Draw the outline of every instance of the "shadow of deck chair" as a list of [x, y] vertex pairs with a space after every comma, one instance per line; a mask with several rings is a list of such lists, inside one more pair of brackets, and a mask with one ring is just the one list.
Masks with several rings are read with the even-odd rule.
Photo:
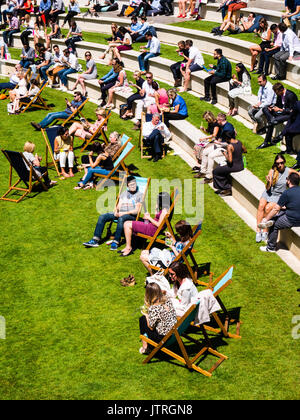
[[21, 113], [23, 113], [27, 110], [31, 108], [50, 110], [50, 107], [46, 104], [45, 100], [41, 96], [44, 90], [48, 84], [48, 80], [46, 82], [41, 84], [39, 91], [32, 99], [28, 98], [21, 98], [20, 101], [20, 110], [23, 106], [24, 107], [21, 111]]
[[[234, 266], [231, 266], [215, 280], [211, 284], [208, 288], [212, 290], [214, 297], [216, 298], [222, 309], [225, 320], [223, 324], [218, 314], [214, 312], [213, 317], [220, 328], [214, 328], [210, 326], [205, 325], [205, 329], [211, 332], [218, 333], [216, 334], [222, 333], [225, 337], [232, 338], [241, 338], [240, 331], [240, 326], [241, 322], [238, 317], [238, 319], [231, 319], [230, 313], [226, 308], [221, 299], [219, 295], [228, 285], [232, 283], [232, 278]], [[236, 324], [236, 334], [229, 333], [229, 328], [231, 324]]]
[[[193, 235], [181, 252], [176, 256], [172, 262], [180, 261], [186, 264], [191, 278], [195, 284], [206, 286], [210, 286], [211, 276], [209, 282], [205, 282], [199, 279], [198, 278], [198, 265], [193, 254], [195, 242], [202, 232], [201, 228], [202, 226], [202, 221], [195, 225], [192, 230]], [[154, 266], [150, 265], [150, 269], [157, 271], [162, 271], [161, 267]], [[168, 267], [162, 270], [165, 277], [168, 273], [169, 269]], [[192, 264], [190, 264], [189, 259], [191, 260]]]
[[[23, 154], [24, 153], [12, 151], [1, 149], [4, 155], [10, 163], [9, 178], [9, 188], [7, 191], [0, 199], [4, 200], [18, 203], [27, 195], [32, 192], [33, 187], [37, 184], [41, 184], [44, 190], [49, 191], [43, 180], [37, 173], [30, 163], [26, 159]], [[23, 195], [17, 199], [10, 198], [6, 197], [13, 191], [18, 191], [23, 192]], [[17, 181], [13, 184], [12, 178], [13, 168], [19, 177]], [[25, 184], [25, 188], [18, 186], [21, 181]], [[30, 169], [28, 170], [25, 164], [25, 161]]]
[[[58, 135], [58, 131], [61, 126], [57, 125], [49, 127], [48, 127], [44, 129], [40, 129], [46, 145], [46, 165], [47, 169], [54, 166], [58, 176], [60, 176], [60, 172], [58, 166], [58, 159], [55, 159], [54, 154], [54, 145], [55, 139]], [[49, 158], [50, 155], [50, 160]]]
[[154, 235], [152, 236], [140, 233], [136, 233], [136, 236], [140, 237], [149, 241], [149, 243], [146, 248], [146, 250], [150, 250], [151, 247], [156, 243], [165, 244], [165, 240], [159, 238], [159, 235], [163, 233], [163, 230], [167, 229], [169, 231], [173, 238], [175, 238], [174, 232], [171, 223], [175, 205], [179, 197], [179, 192], [177, 188], [172, 192], [171, 197], [171, 204], [170, 208], [168, 212], [157, 229]]
[[[146, 208], [145, 204], [145, 200], [146, 196], [151, 180], [151, 178], [147, 178], [139, 177], [135, 176], [136, 182], [139, 192], [141, 192], [143, 196], [142, 198], [142, 202], [140, 206], [136, 217], [136, 221], [139, 220], [140, 215], [142, 210], [142, 207]], [[123, 180], [120, 187], [117, 199], [116, 200], [114, 211], [115, 212], [120, 199], [121, 194], [124, 192], [124, 186], [126, 185], [127, 179], [127, 175]], [[117, 219], [115, 219], [115, 220], [111, 222], [107, 230], [107, 237], [111, 237], [111, 228], [113, 223], [117, 223]]]
[[[151, 159], [153, 156], [151, 152], [152, 147], [148, 145], [144, 142], [145, 139], [142, 133], [143, 133], [143, 124], [152, 120], [153, 114], [149, 114], [142, 112], [141, 119], [141, 126], [140, 131], [139, 144], [141, 152], [141, 159], [148, 158], [146, 159]], [[162, 145], [163, 157], [165, 157], [165, 149], [164, 144]], [[164, 122], [164, 118], [162, 113], [160, 116], [160, 121]]]
[[86, 98], [84, 101], [75, 111], [71, 113], [67, 119], [59, 118], [58, 118], [53, 122], [55, 123], [58, 121], [63, 121], [62, 126], [64, 126], [69, 123], [79, 122], [80, 120], [81, 119], [77, 118], [79, 114], [80, 117], [85, 119], [85, 118], [82, 113], [82, 110], [86, 104], [89, 100], [89, 98]]
[[[118, 181], [123, 180], [124, 175], [125, 177], [129, 175], [129, 171], [124, 162], [125, 160], [133, 150], [136, 147], [128, 139], [121, 147], [118, 152], [116, 158], [113, 163], [113, 168], [107, 175], [101, 174], [94, 174], [95, 176], [103, 178], [100, 182], [98, 182], [96, 189], [99, 190], [104, 184], [107, 180], [116, 180]], [[125, 175], [123, 172], [123, 177], [120, 173], [120, 166], [125, 169]]]
[[96, 140], [99, 140], [101, 136], [102, 138], [106, 144], [108, 144], [108, 140], [105, 132], [104, 127], [106, 127], [108, 123], [109, 118], [111, 115], [111, 110], [109, 110], [106, 114], [106, 116], [104, 120], [103, 120], [101, 124], [98, 128], [89, 139], [87, 139], [79, 138], [83, 141], [81, 150], [79, 151], [82, 152], [90, 145], [90, 144]]
[[[204, 337], [204, 343], [189, 336], [186, 332], [195, 318], [198, 310], [198, 304], [193, 304], [179, 320], [175, 325], [164, 337], [158, 344], [144, 335], [140, 335], [140, 339], [144, 340], [154, 348], [142, 363], [145, 364], [149, 363], [154, 356], [160, 351], [177, 360], [184, 364], [189, 370], [194, 370], [208, 377], [211, 377], [213, 372], [224, 360], [228, 359], [228, 357], [213, 349], [205, 329], [200, 327]], [[208, 370], [201, 368], [197, 362], [199, 358], [204, 359], [205, 353], [208, 353], [218, 358], [217, 362]], [[197, 345], [199, 348], [199, 352], [191, 358], [189, 358], [187, 348], [181, 337], [183, 337]], [[181, 354], [176, 353], [170, 349], [177, 344]]]

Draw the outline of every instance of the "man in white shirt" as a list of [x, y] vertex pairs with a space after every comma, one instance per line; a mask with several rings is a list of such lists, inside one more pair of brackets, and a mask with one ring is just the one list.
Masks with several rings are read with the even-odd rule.
[[254, 123], [253, 132], [255, 134], [259, 131], [259, 127], [263, 126], [264, 118], [263, 108], [271, 105], [275, 104], [276, 100], [276, 95], [273, 89], [273, 85], [267, 79], [266, 74], [261, 74], [258, 78], [258, 83], [260, 87], [258, 93], [258, 103], [248, 108], [248, 113], [250, 117]]
[[300, 56], [300, 41], [296, 34], [281, 21], [278, 26], [283, 35], [282, 36], [282, 43], [280, 51], [273, 56], [274, 60], [275, 68], [275, 75], [271, 80], [284, 80], [286, 77], [287, 60], [293, 60], [294, 57]]
[[141, 71], [142, 74], [146, 74], [146, 70], [148, 70], [148, 62], [150, 58], [160, 55], [160, 42], [157, 38], [153, 36], [151, 32], [147, 32], [146, 35], [147, 45], [145, 46], [140, 47], [141, 49], [142, 54], [138, 56], [139, 67]]
[[137, 123], [135, 124], [133, 128], [135, 130], [139, 130], [140, 129], [140, 125], [141, 117], [144, 106], [147, 107], [155, 103], [155, 91], [153, 87], [153, 83], [157, 83], [153, 81], [153, 75], [151, 72], [147, 72], [146, 75], [146, 81], [142, 84], [142, 88], [139, 92], [143, 99], [137, 101], [136, 104], [135, 118], [137, 119]]
[[58, 72], [64, 68], [63, 59], [64, 55], [63, 54], [60, 50], [58, 45], [54, 45], [53, 48], [53, 60], [52, 65], [46, 72], [50, 80], [49, 82], [49, 86], [52, 87], [57, 84], [56, 83], [56, 76]]
[[153, 113], [152, 120], [143, 124], [143, 128], [142, 135], [144, 139], [144, 145], [149, 145], [152, 149], [152, 154], [154, 163], [155, 162], [162, 158], [162, 144], [164, 143], [164, 139], [169, 140], [171, 136], [170, 132], [166, 125], [160, 120], [160, 113]]
[[77, 57], [67, 49], [66, 48], [63, 52], [63, 54], [62, 61], [67, 68], [64, 69], [59, 71], [57, 75], [60, 80], [62, 85], [61, 90], [65, 92], [67, 91], [67, 76], [72, 73], [75, 73], [79, 71], [79, 66]]
[[191, 77], [191, 72], [202, 70], [204, 65], [204, 61], [203, 57], [201, 53], [197, 48], [193, 46], [193, 41], [191, 40], [187, 40], [185, 44], [189, 52], [188, 57], [184, 57], [188, 59], [187, 60], [185, 67], [182, 67], [181, 72], [184, 79], [184, 83], [183, 88], [179, 90], [181, 91], [187, 91]]

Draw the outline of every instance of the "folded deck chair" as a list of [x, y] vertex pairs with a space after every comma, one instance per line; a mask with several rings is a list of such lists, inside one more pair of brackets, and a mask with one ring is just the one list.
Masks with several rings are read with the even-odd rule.
[[175, 205], [179, 197], [179, 193], [177, 188], [172, 192], [171, 197], [171, 204], [170, 208], [168, 212], [157, 229], [154, 235], [155, 236], [150, 236], [140, 233], [136, 233], [136, 236], [143, 238], [149, 241], [148, 246], [147, 244], [146, 250], [149, 250], [156, 242], [158, 243], [165, 244], [165, 240], [160, 239], [159, 236], [163, 231], [163, 230], [167, 229], [173, 237], [175, 237], [173, 229], [171, 225], [171, 222], [174, 210]]
[[71, 113], [67, 119], [59, 118], [56, 119], [56, 121], [54, 121], [54, 123], [59, 120], [63, 121], [62, 126], [64, 126], [69, 123], [78, 122], [80, 121], [79, 117], [80, 115], [80, 118], [85, 118], [81, 111], [82, 111], [83, 108], [89, 100], [87, 97], [82, 104], [72, 113]]
[[[108, 179], [120, 181], [124, 176], [128, 176], [129, 175], [129, 171], [124, 162], [125, 160], [133, 150], [135, 147], [128, 139], [121, 147], [119, 151], [118, 150], [118, 155], [114, 162], [113, 163], [113, 168], [107, 175], [101, 174], [96, 174], [94, 175], [103, 178], [97, 185], [97, 190], [99, 190], [102, 186]], [[121, 176], [119, 167], [125, 168], [125, 175]]]
[[[141, 116], [141, 125], [139, 143], [140, 144], [141, 156], [142, 160], [144, 158], [150, 159], [153, 157], [151, 151], [152, 147], [146, 144], [145, 143], [143, 134], [143, 124], [152, 120], [153, 114], [148, 114], [143, 112]], [[164, 158], [165, 156], [165, 148], [162, 144], [163, 156]], [[163, 114], [161, 114], [160, 117], [160, 121], [164, 122], [163, 121]]]
[[42, 96], [41, 96], [48, 83], [49, 82], [46, 82], [41, 84], [39, 91], [33, 98], [21, 98], [20, 101], [20, 110], [23, 106], [23, 108], [20, 113], [24, 113], [27, 110], [31, 108], [35, 108], [49, 110], [50, 108], [46, 103]]
[[[186, 332], [190, 325], [194, 320], [197, 314], [199, 303], [192, 305], [178, 321], [174, 327], [168, 332], [158, 344], [144, 335], [140, 335], [140, 339], [144, 340], [154, 348], [142, 363], [147, 364], [155, 356], [157, 352], [161, 351], [163, 352], [184, 364], [188, 369], [197, 371], [208, 377], [212, 377], [212, 372], [225, 360], [229, 358], [213, 349], [205, 329], [201, 325], [200, 327], [204, 337], [204, 345], [200, 340], [196, 340], [187, 334]], [[217, 362], [208, 370], [201, 368], [197, 362], [201, 357], [201, 361], [206, 353], [212, 354], [218, 358]], [[186, 338], [186, 339], [199, 347], [197, 354], [190, 358], [188, 355], [188, 349], [185, 342], [183, 342], [182, 337]], [[178, 353], [170, 349], [177, 344], [180, 352]]]
[[105, 132], [104, 127], [107, 126], [108, 121], [110, 116], [111, 116], [111, 111], [110, 109], [107, 113], [105, 118], [101, 124], [95, 132], [90, 139], [81, 139], [83, 140], [83, 144], [81, 149], [80, 151], [82, 152], [93, 142], [101, 137], [104, 141], [107, 145], [108, 144], [108, 140]]
[[[10, 163], [9, 178], [9, 188], [7, 191], [0, 199], [4, 200], [18, 203], [27, 195], [32, 192], [33, 186], [40, 183], [46, 192], [48, 189], [43, 180], [37, 173], [30, 163], [26, 159], [23, 154], [24, 153], [12, 151], [1, 149], [4, 155]], [[23, 192], [23, 195], [16, 199], [11, 198], [7, 196], [14, 191], [18, 191]], [[19, 178], [14, 184], [12, 178], [13, 169], [17, 174]], [[24, 183], [26, 187], [20, 187], [18, 186], [20, 182]], [[25, 161], [30, 169], [28, 170], [25, 164]]]
[[[232, 278], [234, 266], [231, 266], [222, 274], [214, 281], [207, 287], [212, 290], [213, 294], [216, 298], [222, 309], [223, 313], [225, 317], [225, 321], [226, 322], [222, 323], [219, 316], [215, 312], [213, 315], [214, 318], [219, 327], [218, 329], [210, 326], [205, 325], [205, 329], [211, 332], [218, 333], [222, 333], [225, 337], [236, 338], [241, 338], [240, 333], [240, 327], [241, 321], [238, 319], [231, 319], [229, 312], [226, 308], [219, 295], [228, 285], [232, 283]], [[237, 333], [233, 334], [229, 332], [229, 328], [231, 324], [236, 324], [236, 332]]]
[[[55, 139], [58, 135], [58, 131], [61, 126], [57, 125], [55, 126], [48, 127], [46, 128], [41, 130], [46, 146], [46, 167], [48, 168], [54, 166], [58, 176], [60, 175], [60, 172], [58, 168], [58, 163], [57, 165], [58, 159], [54, 159], [54, 145]], [[50, 155], [50, 160], [49, 158]]]

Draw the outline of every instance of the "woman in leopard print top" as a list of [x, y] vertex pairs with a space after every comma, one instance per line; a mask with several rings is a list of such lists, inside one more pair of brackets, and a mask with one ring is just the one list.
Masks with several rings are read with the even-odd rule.
[[[147, 314], [146, 314], [140, 318], [140, 333], [158, 343], [174, 326], [177, 322], [177, 319], [175, 310], [171, 300], [163, 293], [158, 284], [154, 283], [149, 283], [146, 288], [145, 297], [145, 305], [148, 310]], [[143, 345], [140, 349], [140, 353], [143, 354], [148, 353], [148, 345], [146, 341], [142, 340]]]

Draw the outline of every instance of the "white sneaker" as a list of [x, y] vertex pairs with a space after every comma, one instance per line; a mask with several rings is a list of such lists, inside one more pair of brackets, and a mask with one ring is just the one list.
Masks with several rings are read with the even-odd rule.
[[256, 243], [260, 243], [262, 240], [262, 233], [260, 232], [256, 232]]
[[68, 90], [66, 86], [63, 86], [59, 89], [63, 92], [67, 92]]
[[276, 253], [276, 251], [274, 250], [269, 249], [267, 246], [261, 246], [260, 249], [262, 252]]
[[262, 221], [262, 222], [258, 224], [258, 227], [262, 229], [265, 229], [271, 227], [274, 223], [274, 221], [272, 220], [267, 221], [263, 220]]
[[261, 235], [261, 239], [262, 241], [266, 241], [268, 238], [268, 232], [263, 232]]

